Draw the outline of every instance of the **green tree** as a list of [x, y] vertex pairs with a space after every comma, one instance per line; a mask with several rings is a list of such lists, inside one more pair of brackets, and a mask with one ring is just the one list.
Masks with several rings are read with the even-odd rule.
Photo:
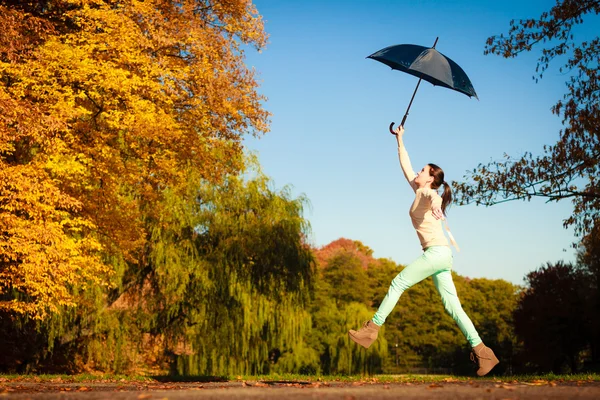
[[336, 299], [333, 295], [337, 288], [323, 282], [322, 278], [318, 278], [315, 296], [310, 308], [313, 324], [307, 343], [318, 351], [320, 365], [319, 372], [326, 374], [341, 374], [374, 373], [381, 372], [384, 360], [387, 355], [387, 343], [385, 337], [385, 327], [381, 331], [380, 338], [366, 351], [349, 339], [348, 334], [349, 329], [358, 329], [366, 321], [372, 317], [374, 311], [365, 304], [354, 301], [347, 302]]
[[355, 256], [349, 253], [339, 253], [331, 258], [322, 270], [322, 275], [323, 279], [331, 288], [330, 294], [336, 301], [338, 305], [351, 302], [356, 302], [366, 304], [369, 296], [368, 287], [364, 287], [367, 280], [367, 273], [363, 268], [359, 259]]
[[326, 374], [351, 373], [372, 373], [381, 372], [384, 361], [387, 355], [387, 344], [384, 333], [385, 327], [381, 332], [380, 338], [366, 351], [349, 339], [348, 334], [349, 329], [357, 329], [374, 314], [371, 305], [371, 286], [368, 271], [369, 265], [378, 263], [372, 256], [372, 250], [360, 242], [346, 239], [339, 239], [315, 251], [316, 258], [319, 262], [319, 272], [317, 276], [315, 295], [310, 307], [313, 324], [311, 333], [306, 339], [307, 343], [318, 352], [320, 365], [319, 371]]
[[312, 253], [304, 240], [309, 228], [302, 215], [306, 198], [292, 198], [288, 187], [274, 192], [268, 179], [258, 170], [247, 172], [251, 178], [230, 175], [222, 185], [190, 180], [190, 196], [184, 196], [174, 193], [163, 217], [156, 223], [151, 240], [153, 250], [146, 275], [130, 293], [139, 312], [149, 311], [150, 332], [163, 338], [173, 354], [175, 372], [182, 374], [202, 374], [269, 373], [270, 352], [275, 349], [281, 352], [294, 351], [311, 324], [310, 316], [305, 310], [312, 284], [314, 265]]
[[[494, 373], [511, 373], [520, 366], [516, 357], [520, 349], [519, 344], [515, 336], [513, 313], [517, 305], [522, 288], [504, 280], [492, 280], [483, 278], [469, 279], [457, 275], [454, 280], [464, 309], [471, 319], [484, 343], [493, 348], [494, 352], [503, 362], [495, 368]], [[472, 373], [473, 365], [467, 362], [469, 358], [470, 346], [462, 346], [454, 356], [454, 372]]]
[[585, 307], [582, 311], [585, 316], [589, 334], [590, 346], [590, 361], [593, 368], [597, 368], [600, 364], [600, 318], [597, 317], [600, 315], [600, 223], [597, 222], [590, 234], [583, 239], [578, 254], [577, 260], [579, 269], [585, 275], [588, 286], [587, 299], [585, 303]]
[[487, 41], [485, 53], [511, 58], [528, 51], [541, 47], [535, 79], [540, 79], [553, 61], [560, 59], [566, 60], [560, 71], [567, 76], [567, 94], [552, 107], [552, 113], [561, 117], [564, 127], [560, 132], [559, 139], [554, 145], [544, 146], [542, 154], [537, 156], [530, 152], [516, 158], [506, 155], [504, 160], [481, 164], [465, 177], [465, 182], [454, 184], [459, 202], [491, 205], [507, 201], [540, 197], [552, 202], [570, 198], [574, 204], [573, 214], [563, 222], [565, 226], [574, 226], [576, 234], [585, 237], [600, 217], [600, 188], [598, 178], [600, 174], [600, 81], [600, 39], [598, 35], [580, 40], [576, 39], [573, 33], [575, 26], [583, 23], [586, 15], [600, 13], [600, 0], [559, 0], [548, 12], [544, 12], [538, 19], [512, 21], [508, 35], [491, 36]]
[[401, 270], [397, 264], [388, 259], [377, 259], [376, 262], [370, 262], [367, 271], [370, 292], [369, 299], [371, 307], [377, 309], [381, 303], [392, 280]]
[[557, 373], [569, 372], [573, 373], [579, 371], [580, 355], [588, 343], [585, 312], [586, 306], [585, 289], [587, 284], [585, 275], [572, 265], [559, 262], [555, 264], [549, 263], [535, 271], [529, 273], [526, 278], [528, 285], [521, 298], [514, 312], [515, 332], [524, 343], [523, 355], [525, 359], [525, 366], [541, 372], [551, 371]]

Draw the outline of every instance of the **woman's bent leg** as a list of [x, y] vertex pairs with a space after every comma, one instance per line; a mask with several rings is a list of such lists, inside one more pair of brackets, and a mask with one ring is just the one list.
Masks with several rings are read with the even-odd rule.
[[473, 348], [482, 342], [472, 322], [463, 309], [460, 303], [450, 270], [445, 270], [438, 273], [433, 276], [433, 281], [442, 299], [443, 304], [447, 312], [455, 321], [463, 334]]

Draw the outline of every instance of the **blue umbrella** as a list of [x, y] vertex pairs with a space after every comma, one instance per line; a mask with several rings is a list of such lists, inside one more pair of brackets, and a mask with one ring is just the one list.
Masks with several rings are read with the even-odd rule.
[[[420, 84], [423, 79], [431, 83], [435, 86], [440, 86], [454, 90], [464, 94], [470, 97], [478, 98], [476, 93], [470, 80], [462, 68], [449, 58], [439, 52], [435, 49], [438, 39], [437, 37], [432, 48], [410, 44], [402, 44], [390, 46], [380, 50], [367, 57], [383, 63], [394, 69], [413, 75], [419, 78], [418, 82], [402, 121], [401, 126], [405, 124], [410, 108]], [[393, 128], [394, 122], [392, 122], [389, 129], [393, 134]]]

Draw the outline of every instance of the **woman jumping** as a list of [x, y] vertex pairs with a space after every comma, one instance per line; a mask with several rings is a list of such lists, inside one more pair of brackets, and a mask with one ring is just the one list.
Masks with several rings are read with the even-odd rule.
[[[453, 260], [452, 252], [443, 231], [440, 219], [444, 219], [446, 208], [452, 199], [450, 186], [445, 182], [443, 169], [434, 164], [426, 164], [418, 174], [414, 174], [403, 140], [404, 128], [400, 126], [393, 131], [397, 138], [399, 159], [404, 175], [416, 195], [409, 213], [424, 252], [419, 258], [402, 270], [392, 281], [387, 294], [372, 319], [366, 322], [358, 331], [350, 330], [349, 335], [352, 340], [367, 349], [377, 338], [379, 330], [405, 290], [430, 276], [441, 297], [445, 309], [453, 318], [472, 347], [471, 359], [477, 362], [479, 367], [476, 375], [485, 376], [499, 362], [492, 350], [484, 345], [471, 321], [462, 308], [452, 278], [451, 272]], [[445, 185], [441, 198], [436, 190]], [[450, 233], [450, 240], [456, 245]]]

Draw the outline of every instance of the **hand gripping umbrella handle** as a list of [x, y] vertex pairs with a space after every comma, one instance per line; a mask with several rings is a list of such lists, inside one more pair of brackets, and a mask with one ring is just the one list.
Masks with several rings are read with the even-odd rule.
[[[394, 127], [395, 122], [391, 122], [391, 124], [389, 126], [389, 130], [392, 135], [396, 135], [396, 134], [393, 129]], [[400, 126], [403, 126], [407, 118], [408, 113], [406, 114], [405, 114], [401, 123]]]

